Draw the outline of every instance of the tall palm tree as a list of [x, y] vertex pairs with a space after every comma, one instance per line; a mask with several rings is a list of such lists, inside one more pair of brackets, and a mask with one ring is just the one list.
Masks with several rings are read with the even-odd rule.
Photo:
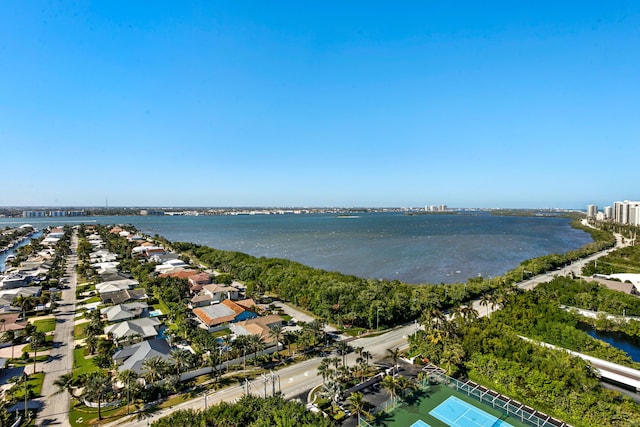
[[139, 389], [138, 378], [138, 374], [134, 371], [128, 369], [118, 373], [118, 379], [123, 385], [123, 390], [126, 394], [127, 398], [127, 414], [129, 414], [129, 409], [131, 397], [132, 393], [135, 397], [135, 395]]
[[282, 325], [276, 324], [275, 324], [270, 327], [270, 336], [273, 337], [276, 343], [276, 348], [278, 348], [279, 343], [282, 338], [283, 333], [283, 329]]
[[363, 398], [363, 394], [359, 392], [351, 393], [347, 399], [348, 404], [352, 407], [352, 413], [356, 415], [358, 419], [358, 426], [360, 425], [361, 421], [362, 414], [368, 418], [371, 416], [370, 413], [366, 411], [367, 404]]
[[42, 347], [46, 341], [46, 337], [44, 333], [39, 331], [35, 331], [31, 336], [31, 338], [30, 342], [31, 346], [34, 351], [34, 369], [33, 371], [35, 374], [36, 370], [37, 352], [38, 348]]
[[489, 306], [491, 303], [491, 298], [489, 294], [488, 293], [484, 293], [481, 297], [479, 302], [481, 306], [485, 306], [487, 309], [487, 318], [489, 315]]
[[241, 335], [236, 337], [235, 341], [232, 343], [238, 352], [238, 354], [243, 356], [243, 369], [246, 369], [246, 353], [250, 348], [250, 339], [248, 335]]
[[224, 337], [222, 337], [223, 344], [226, 357], [226, 369], [228, 372], [229, 366], [229, 353], [230, 353], [233, 341], [232, 336], [230, 332], [227, 332]]
[[338, 351], [342, 357], [342, 362], [343, 366], [346, 366], [346, 356], [347, 354], [351, 348], [350, 346], [347, 342], [343, 341], [338, 341], [336, 345], [336, 347]]
[[13, 305], [20, 308], [22, 313], [22, 319], [26, 321], [26, 311], [31, 308], [34, 304], [35, 300], [34, 298], [29, 296], [19, 295], [14, 300], [12, 305]]
[[416, 384], [414, 383], [406, 377], [402, 376], [398, 376], [395, 381], [396, 385], [396, 389], [401, 396], [403, 399], [407, 390], [414, 389], [416, 388]]
[[465, 353], [464, 349], [461, 344], [455, 343], [451, 343], [453, 344], [446, 345], [442, 354], [442, 358], [441, 360], [445, 362], [447, 367], [447, 371], [450, 376], [452, 374], [451, 370], [451, 366], [453, 365], [457, 366], [461, 364], [464, 359]]
[[401, 356], [402, 352], [401, 351], [397, 346], [395, 349], [387, 349], [387, 356], [391, 358], [392, 359], [394, 368], [394, 372], [398, 372], [398, 361]]
[[326, 358], [323, 358], [320, 363], [318, 367], [318, 372], [322, 377], [323, 381], [323, 385], [324, 385], [332, 370], [330, 368], [330, 359]]
[[265, 349], [265, 345], [260, 335], [250, 335], [249, 338], [249, 345], [250, 349], [252, 349], [254, 353], [254, 364], [258, 365], [257, 364], [257, 353]]
[[86, 382], [83, 385], [83, 394], [88, 400], [97, 401], [98, 407], [98, 420], [102, 420], [101, 411], [101, 406], [104, 399], [112, 390], [112, 384], [111, 377], [106, 374], [102, 371], [95, 371], [88, 374], [86, 378]]
[[381, 384], [383, 388], [385, 388], [389, 393], [393, 402], [395, 402], [396, 393], [397, 389], [397, 383], [396, 378], [392, 375], [386, 375], [386, 376], [382, 378]]

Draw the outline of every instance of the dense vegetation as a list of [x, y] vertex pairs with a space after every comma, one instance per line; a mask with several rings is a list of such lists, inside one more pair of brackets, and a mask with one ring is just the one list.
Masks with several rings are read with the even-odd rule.
[[[616, 392], [604, 389], [588, 363], [580, 359], [569, 356], [566, 352], [548, 349], [526, 340], [522, 337], [550, 343], [629, 366], [638, 367], [625, 353], [594, 339], [579, 328], [580, 316], [560, 308], [561, 303], [569, 301], [571, 296], [590, 291], [595, 285], [561, 277], [524, 294], [515, 288], [501, 296], [502, 310], [494, 312], [490, 318], [475, 319], [473, 315], [455, 311], [452, 322], [435, 312], [425, 319], [425, 329], [410, 338], [411, 354], [419, 354], [433, 362], [448, 369], [451, 374], [464, 376], [577, 426], [627, 426], [640, 421], [640, 406]], [[486, 304], [498, 304], [497, 299]]]
[[214, 427], [328, 427], [333, 426], [331, 421], [309, 411], [301, 404], [293, 401], [285, 401], [281, 396], [269, 397], [265, 399], [249, 395], [243, 397], [236, 403], [228, 403], [224, 402], [209, 408], [205, 411], [181, 410], [152, 423], [152, 427], [189, 427], [193, 426]]

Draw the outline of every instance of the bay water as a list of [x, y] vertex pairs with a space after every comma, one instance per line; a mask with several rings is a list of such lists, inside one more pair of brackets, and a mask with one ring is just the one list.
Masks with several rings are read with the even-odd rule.
[[524, 260], [552, 253], [564, 253], [578, 248], [592, 241], [589, 234], [570, 227], [569, 219], [550, 217], [496, 216], [483, 212], [472, 214], [405, 215], [397, 212], [382, 213], [364, 213], [351, 216], [342, 216], [333, 214], [237, 215], [211, 216], [116, 216], [49, 218], [0, 218], [0, 228], [28, 223], [40, 229], [53, 225], [85, 223], [116, 224], [131, 224], [144, 233], [152, 235], [158, 234], [172, 241], [192, 242], [220, 249], [238, 251], [257, 256], [284, 258], [300, 262], [310, 266], [362, 277], [397, 280], [408, 283], [447, 283], [462, 282], [471, 277], [496, 277], [514, 268]]

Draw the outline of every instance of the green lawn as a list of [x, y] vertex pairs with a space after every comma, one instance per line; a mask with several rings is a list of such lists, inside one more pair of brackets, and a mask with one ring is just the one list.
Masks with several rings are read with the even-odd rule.
[[55, 330], [56, 323], [56, 319], [55, 318], [52, 318], [48, 319], [43, 319], [34, 321], [33, 324], [36, 328], [37, 331], [45, 333], [51, 332]]
[[77, 324], [74, 327], [74, 331], [73, 333], [74, 339], [81, 339], [86, 338], [85, 331], [84, 332], [85, 327], [90, 323], [86, 322], [85, 323]]
[[100, 370], [100, 368], [94, 365], [91, 358], [85, 358], [84, 352], [84, 348], [78, 348], [74, 350], [74, 366], [73, 371], [74, 377], [78, 377], [80, 374]]
[[[27, 387], [33, 392], [35, 396], [40, 396], [42, 388], [42, 384], [44, 379], [44, 373], [40, 372], [35, 374], [30, 375], [27, 383]], [[15, 398], [20, 402], [24, 397], [24, 388], [22, 384], [16, 389]]]
[[[70, 406], [69, 417], [69, 421], [72, 426], [93, 426], [98, 424], [98, 412], [97, 408], [90, 408], [81, 403], [76, 399], [72, 399]], [[124, 406], [120, 406], [113, 408], [101, 408], [101, 414], [103, 419], [102, 423], [112, 422], [126, 414], [126, 403]], [[135, 408], [131, 404], [130, 409], [132, 412]]]
[[[38, 347], [38, 352], [49, 350], [51, 348], [53, 341], [53, 336], [48, 334], [45, 338], [45, 342], [43, 346], [39, 348]], [[23, 351], [32, 352], [34, 351], [30, 344], [27, 344], [23, 349]]]

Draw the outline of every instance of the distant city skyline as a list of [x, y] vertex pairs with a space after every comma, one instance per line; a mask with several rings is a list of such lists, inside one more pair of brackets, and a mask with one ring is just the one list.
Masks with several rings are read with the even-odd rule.
[[284, 2], [98, 2], [55, 2], [0, 2], [0, 51], [5, 59], [0, 70], [0, 131], [3, 183], [0, 206], [92, 207], [109, 206], [136, 207], [420, 207], [443, 204], [453, 208], [553, 208], [584, 209], [590, 204], [605, 206], [616, 200], [640, 200], [633, 160], [640, 157], [640, 3], [587, 1], [573, 4], [544, 1], [526, 3], [496, 2], [326, 2], [310, 3]]

